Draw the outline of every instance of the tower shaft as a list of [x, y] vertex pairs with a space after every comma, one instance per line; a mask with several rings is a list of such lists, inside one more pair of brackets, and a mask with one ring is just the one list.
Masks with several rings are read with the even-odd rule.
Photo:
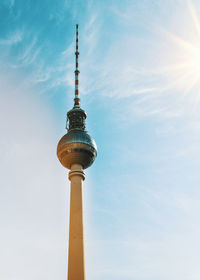
[[68, 280], [85, 280], [84, 256], [84, 246], [83, 223], [83, 208], [82, 191], [83, 181], [85, 178], [83, 170], [81, 164], [73, 164], [69, 173], [69, 178], [71, 182], [70, 206], [70, 219], [69, 240], [69, 244], [68, 267]]

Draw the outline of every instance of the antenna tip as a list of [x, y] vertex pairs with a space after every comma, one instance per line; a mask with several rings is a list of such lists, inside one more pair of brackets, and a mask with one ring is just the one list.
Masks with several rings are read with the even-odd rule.
[[76, 28], [78, 29], [78, 24], [76, 24]]

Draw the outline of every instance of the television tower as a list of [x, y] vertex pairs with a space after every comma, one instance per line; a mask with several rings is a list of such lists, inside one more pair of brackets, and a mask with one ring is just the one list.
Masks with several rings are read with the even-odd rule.
[[83, 170], [89, 167], [94, 161], [97, 154], [97, 147], [95, 142], [90, 135], [86, 132], [85, 127], [86, 112], [80, 107], [79, 90], [79, 81], [78, 58], [79, 54], [78, 47], [78, 23], [76, 26], [76, 31], [75, 72], [75, 91], [74, 106], [67, 114], [67, 126], [66, 124], [67, 133], [59, 140], [57, 148], [57, 155], [59, 160], [64, 167], [69, 169], [69, 179], [71, 182], [70, 207], [69, 245], [68, 258], [68, 280], [85, 280], [84, 255], [83, 217], [83, 210], [82, 193], [83, 181], [85, 177]]

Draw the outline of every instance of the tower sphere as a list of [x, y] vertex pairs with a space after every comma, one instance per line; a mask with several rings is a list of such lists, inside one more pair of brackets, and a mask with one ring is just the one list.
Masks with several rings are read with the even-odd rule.
[[79, 164], [85, 169], [91, 165], [94, 161], [97, 154], [97, 148], [96, 144], [94, 140], [89, 134], [82, 130], [77, 129], [73, 129], [63, 136], [60, 140], [57, 147], [57, 155], [62, 165], [67, 168], [70, 169], [72, 164]]

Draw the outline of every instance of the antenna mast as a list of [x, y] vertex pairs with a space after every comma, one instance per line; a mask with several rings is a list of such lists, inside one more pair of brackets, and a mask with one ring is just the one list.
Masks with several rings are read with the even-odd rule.
[[79, 73], [78, 66], [78, 58], [79, 54], [78, 47], [78, 24], [76, 24], [76, 50], [75, 55], [76, 59], [76, 63], [75, 67], [76, 66], [75, 70], [74, 74], [75, 72], [75, 93], [74, 104], [75, 106], [79, 106], [80, 104], [79, 94], [79, 90], [78, 85], [79, 87], [79, 81], [78, 76], [80, 72]]

